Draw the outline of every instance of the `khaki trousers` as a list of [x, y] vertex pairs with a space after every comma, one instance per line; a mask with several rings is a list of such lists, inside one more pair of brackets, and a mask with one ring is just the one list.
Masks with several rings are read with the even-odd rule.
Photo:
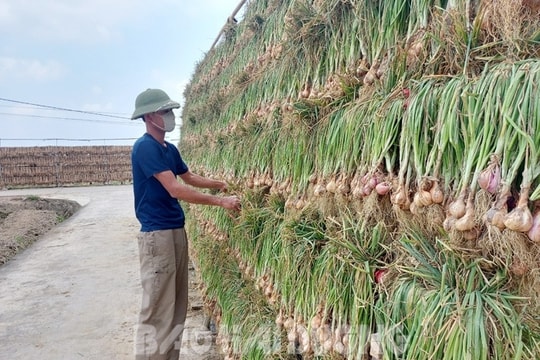
[[138, 238], [141, 280], [143, 293], [142, 302], [135, 342], [136, 360], [177, 360], [179, 356], [181, 338], [186, 317], [188, 301], [188, 247], [186, 234], [184, 228], [178, 229], [138, 233]]

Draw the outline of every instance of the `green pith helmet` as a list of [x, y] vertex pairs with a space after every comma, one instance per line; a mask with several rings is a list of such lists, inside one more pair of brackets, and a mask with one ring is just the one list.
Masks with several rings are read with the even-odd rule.
[[158, 89], [148, 89], [138, 95], [135, 102], [135, 110], [131, 118], [132, 120], [141, 117], [146, 114], [169, 109], [179, 108], [180, 104], [176, 102], [171, 100], [169, 96], [162, 90]]

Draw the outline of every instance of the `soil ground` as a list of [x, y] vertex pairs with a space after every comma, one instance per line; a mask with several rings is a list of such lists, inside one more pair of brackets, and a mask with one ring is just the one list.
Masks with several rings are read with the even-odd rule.
[[[0, 327], [0, 357], [15, 360], [38, 358], [42, 360], [73, 359], [133, 359], [133, 340], [140, 297], [136, 236], [138, 225], [130, 208], [132, 204], [130, 186], [117, 186], [75, 188], [35, 189], [0, 191]], [[189, 307], [182, 347], [182, 360], [215, 360], [224, 358], [215, 344], [215, 335], [205, 327], [208, 323], [198, 289], [199, 281], [195, 268], [190, 266]]]

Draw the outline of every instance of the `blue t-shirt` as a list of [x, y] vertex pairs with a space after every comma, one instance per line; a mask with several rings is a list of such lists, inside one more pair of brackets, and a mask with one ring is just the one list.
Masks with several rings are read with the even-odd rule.
[[184, 213], [177, 199], [170, 196], [168, 192], [153, 175], [170, 169], [175, 175], [181, 175], [187, 172], [188, 168], [182, 159], [178, 149], [167, 141], [165, 147], [147, 133], [135, 142], [131, 153], [135, 210], [136, 216], [141, 225], [141, 231], [146, 232], [150, 231], [174, 229], [183, 227], [185, 222]]

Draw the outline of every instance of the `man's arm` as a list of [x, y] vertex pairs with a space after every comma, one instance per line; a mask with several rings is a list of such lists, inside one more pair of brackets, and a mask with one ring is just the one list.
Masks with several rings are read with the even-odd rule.
[[188, 170], [189, 171], [179, 176], [186, 184], [196, 187], [200, 188], [213, 189], [217, 189], [223, 191], [227, 191], [227, 185], [225, 182], [217, 180], [206, 178], [202, 176], [195, 174]]
[[[207, 205], [220, 206], [229, 210], [240, 210], [240, 201], [238, 197], [234, 196], [229, 196], [225, 197], [202, 193], [186, 185], [180, 183], [176, 178], [172, 171], [168, 170], [154, 175], [155, 178], [163, 185], [170, 195], [172, 197], [189, 203]], [[203, 179], [199, 184], [213, 185], [215, 180], [206, 179], [205, 178], [198, 176], [198, 178]], [[194, 182], [201, 181], [201, 180], [198, 179]]]

